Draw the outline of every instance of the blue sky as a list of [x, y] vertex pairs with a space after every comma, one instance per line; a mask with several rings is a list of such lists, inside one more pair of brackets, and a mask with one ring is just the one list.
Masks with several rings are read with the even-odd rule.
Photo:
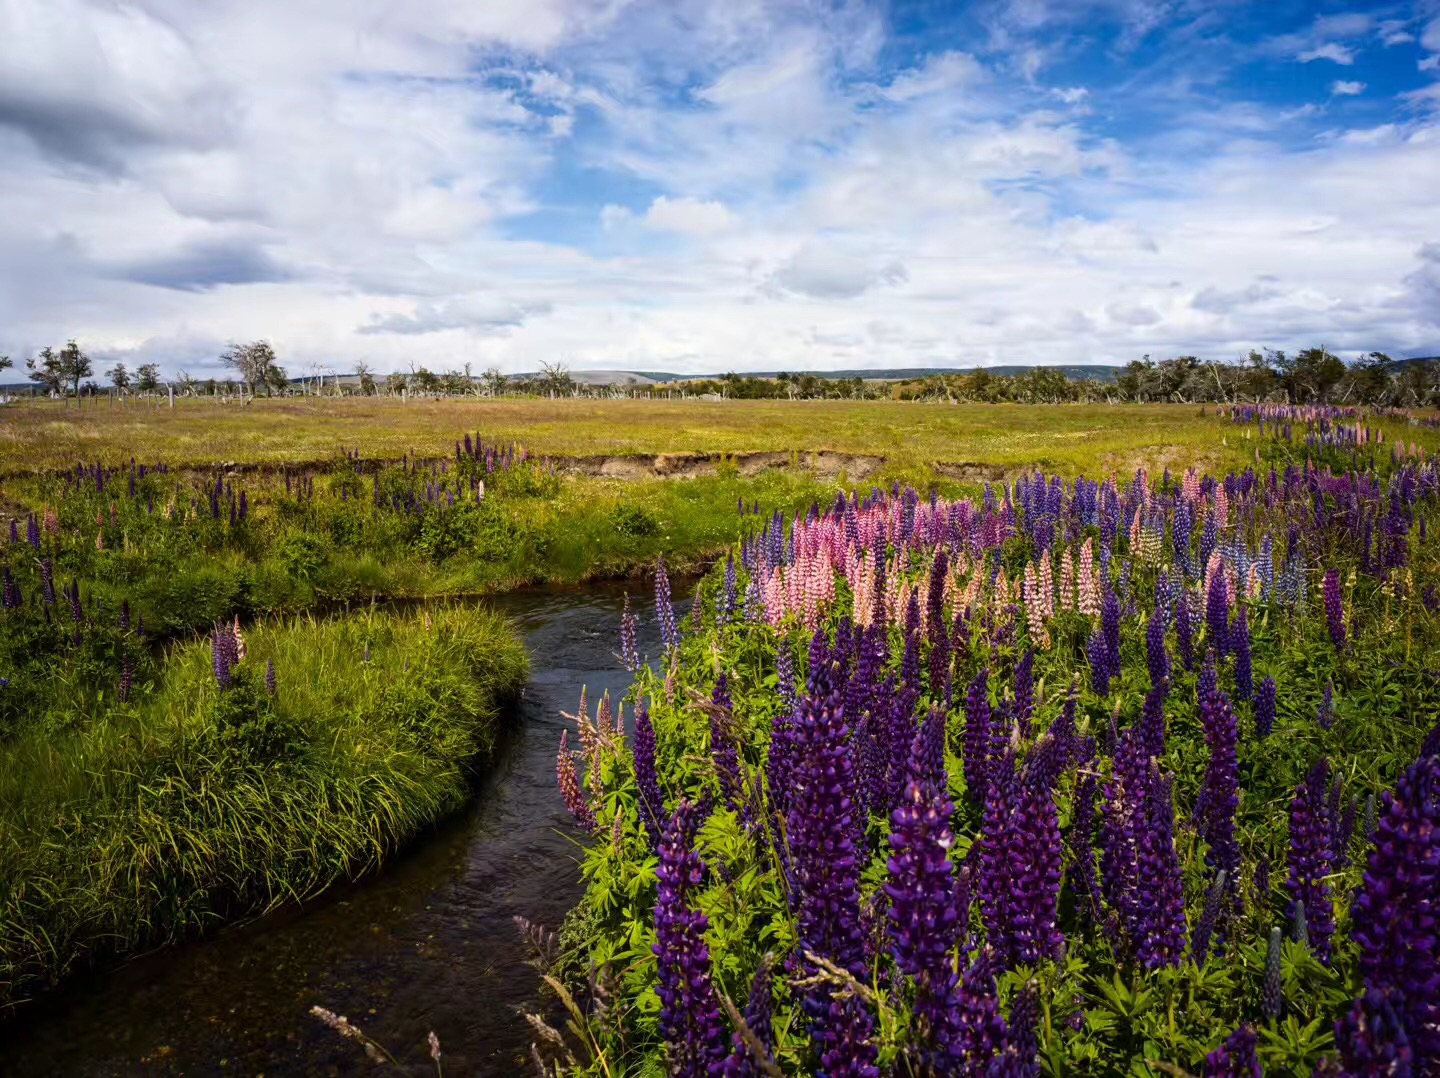
[[554, 359], [580, 367], [696, 371], [1124, 360], [1184, 352], [1229, 359], [1256, 345], [1431, 355], [1440, 344], [1440, 0], [1374, 5], [1107, 0], [994, 0], [984, 3], [557, 0], [247, 0], [0, 0], [0, 350], [18, 357], [76, 335], [94, 354], [206, 373], [226, 340], [268, 336], [293, 371], [497, 366], [520, 371]]

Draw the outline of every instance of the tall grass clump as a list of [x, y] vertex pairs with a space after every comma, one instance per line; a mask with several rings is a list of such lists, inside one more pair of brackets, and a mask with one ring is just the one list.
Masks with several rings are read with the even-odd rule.
[[130, 704], [116, 700], [71, 729], [25, 728], [0, 745], [0, 1008], [11, 1007], [84, 965], [180, 939], [233, 918], [301, 899], [373, 869], [403, 843], [465, 801], [473, 768], [484, 763], [497, 741], [504, 701], [518, 692], [528, 669], [523, 646], [502, 617], [471, 606], [423, 612], [368, 611], [354, 616], [263, 624], [242, 635], [234, 623], [218, 624], [208, 640], [176, 647], [158, 666], [152, 691]]

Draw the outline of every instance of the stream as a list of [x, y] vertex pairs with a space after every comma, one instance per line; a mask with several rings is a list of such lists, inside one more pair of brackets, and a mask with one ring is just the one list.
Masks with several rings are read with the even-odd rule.
[[[624, 587], [592, 584], [581, 589], [525, 590], [489, 602], [517, 624], [531, 657], [531, 676], [490, 769], [480, 778], [471, 804], [367, 879], [191, 944], [145, 956], [33, 1004], [0, 1032], [0, 1076], [210, 1075], [285, 1076], [366, 1073], [372, 1070], [357, 1045], [342, 1040], [307, 1012], [316, 1004], [348, 1017], [405, 1064], [397, 1073], [433, 1074], [425, 1038], [432, 1029], [439, 1038], [447, 1076], [527, 1074], [531, 1034], [519, 1010], [551, 1010], [538, 996], [539, 979], [512, 919], [517, 914], [554, 929], [581, 895], [576, 835], [556, 790], [555, 757], [565, 711], [575, 711], [580, 685], [588, 685], [592, 704], [604, 690], [620, 698], [631, 680], [615, 658]], [[659, 653], [658, 629], [653, 618], [641, 618], [641, 653]]]

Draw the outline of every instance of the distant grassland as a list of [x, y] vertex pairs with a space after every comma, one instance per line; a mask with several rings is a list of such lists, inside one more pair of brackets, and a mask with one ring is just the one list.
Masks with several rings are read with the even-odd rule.
[[1216, 439], [1216, 417], [1190, 405], [1049, 406], [822, 401], [645, 401], [641, 400], [443, 399], [402, 402], [392, 398], [310, 399], [222, 405], [209, 400], [177, 400], [174, 409], [147, 403], [62, 405], [54, 402], [25, 403], [0, 409], [0, 472], [7, 473], [93, 461], [164, 460], [176, 465], [208, 465], [220, 462], [274, 463], [322, 461], [347, 447], [368, 458], [448, 455], [462, 431], [478, 431], [489, 442], [515, 440], [544, 456], [573, 458], [677, 453], [828, 452], [884, 458], [888, 473], [921, 474], [934, 464], [984, 463], [1009, 471], [1035, 466], [1066, 475], [1194, 465], [1220, 471], [1254, 459], [1239, 431]]

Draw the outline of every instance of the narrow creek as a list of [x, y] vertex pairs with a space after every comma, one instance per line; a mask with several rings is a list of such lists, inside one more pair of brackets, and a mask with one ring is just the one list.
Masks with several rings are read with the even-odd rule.
[[[617, 698], [628, 689], [629, 676], [615, 660], [624, 587], [602, 584], [579, 589], [522, 591], [491, 602], [514, 620], [531, 654], [532, 674], [493, 764], [479, 784], [471, 805], [366, 881], [338, 889], [301, 909], [284, 910], [190, 945], [142, 958], [40, 1002], [0, 1031], [0, 1075], [130, 1076], [135, 1074], [285, 1076], [363, 1073], [369, 1068], [355, 1044], [344, 1043], [307, 1013], [315, 1003], [347, 1016], [407, 1064], [403, 1073], [432, 1074], [425, 1039], [432, 1029], [440, 1039], [447, 1075], [512, 1075], [524, 1072], [531, 1036], [519, 1010], [540, 1006], [537, 975], [511, 918], [518, 914], [554, 929], [581, 894], [574, 832], [556, 791], [554, 769], [563, 710], [574, 712], [581, 683]], [[658, 631], [652, 619], [641, 619], [641, 653], [659, 653]]]

